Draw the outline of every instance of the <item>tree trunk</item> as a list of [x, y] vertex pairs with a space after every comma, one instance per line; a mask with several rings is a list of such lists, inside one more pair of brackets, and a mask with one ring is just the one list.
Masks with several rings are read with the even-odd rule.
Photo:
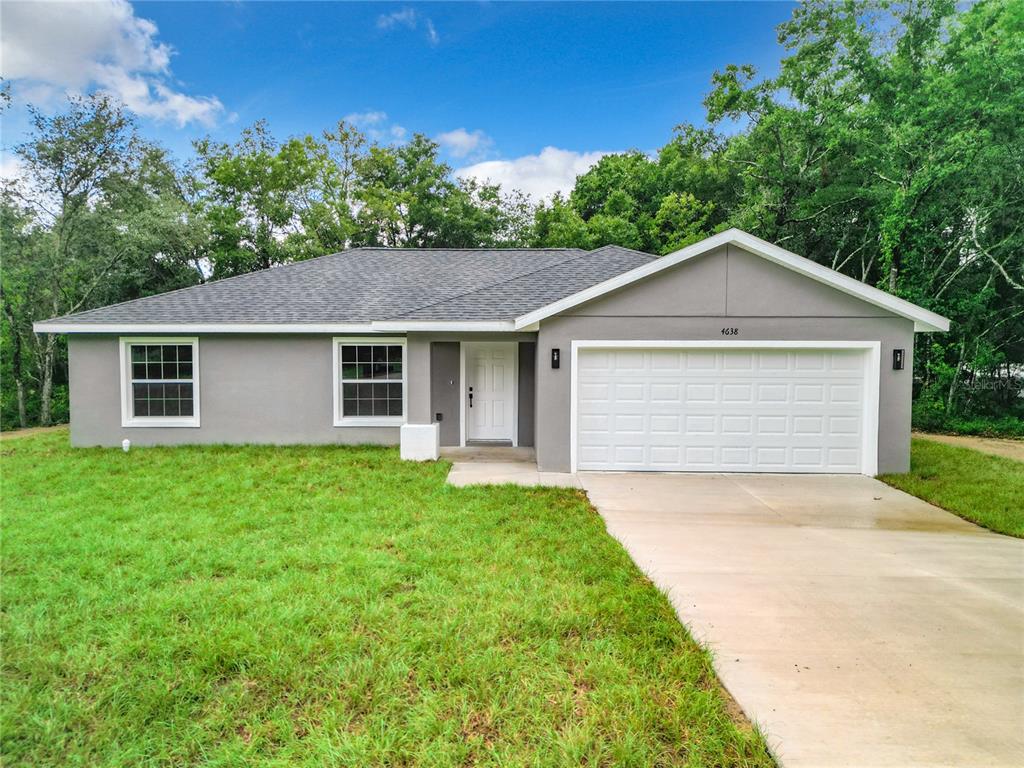
[[13, 307], [0, 287], [0, 295], [3, 299], [3, 311], [9, 324], [12, 344], [11, 356], [12, 374], [15, 381], [19, 425], [22, 429], [28, 427], [24, 376], [23, 367], [23, 352], [22, 339], [15, 321], [15, 315]]
[[947, 396], [946, 411], [947, 417], [951, 415], [958, 385], [960, 380], [966, 349], [966, 341], [961, 341], [960, 346], [960, 353]]
[[15, 382], [16, 386], [16, 392], [19, 426], [24, 429], [28, 426], [27, 419], [27, 413], [25, 389], [24, 383], [21, 378], [17, 378]]
[[40, 395], [41, 399], [40, 414], [40, 426], [50, 426], [52, 422], [52, 394], [56, 341], [56, 337], [52, 334], [47, 334], [42, 356], [39, 363], [41, 384]]

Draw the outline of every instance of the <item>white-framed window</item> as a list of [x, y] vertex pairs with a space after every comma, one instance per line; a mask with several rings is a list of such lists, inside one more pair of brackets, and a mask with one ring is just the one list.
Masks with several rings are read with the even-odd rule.
[[199, 343], [197, 337], [121, 337], [120, 344], [122, 427], [200, 427], [199, 377]]
[[334, 426], [391, 426], [406, 423], [406, 342], [405, 338], [353, 337], [334, 337], [333, 342]]

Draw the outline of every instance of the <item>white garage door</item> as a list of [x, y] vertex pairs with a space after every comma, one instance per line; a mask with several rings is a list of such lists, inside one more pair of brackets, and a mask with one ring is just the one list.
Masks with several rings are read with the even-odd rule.
[[576, 466], [581, 470], [859, 473], [865, 468], [865, 375], [869, 357], [863, 349], [761, 349], [585, 348], [578, 350]]

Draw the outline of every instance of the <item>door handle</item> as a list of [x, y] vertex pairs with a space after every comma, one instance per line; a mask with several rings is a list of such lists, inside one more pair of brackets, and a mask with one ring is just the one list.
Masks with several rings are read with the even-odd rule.
[[473, 406], [473, 388], [469, 386], [469, 407], [472, 408]]

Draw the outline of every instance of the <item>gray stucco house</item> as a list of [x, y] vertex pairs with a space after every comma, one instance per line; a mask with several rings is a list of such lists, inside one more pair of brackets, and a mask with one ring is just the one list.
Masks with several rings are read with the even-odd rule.
[[662, 258], [613, 245], [586, 252], [578, 249], [436, 250], [362, 248], [37, 323], [35, 331], [69, 334], [71, 433], [73, 445], [220, 443], [399, 443], [405, 459], [436, 459], [439, 447], [478, 443], [534, 446], [541, 471], [618, 470], [864, 473], [908, 470], [914, 332], [947, 331], [949, 320], [733, 228]]

